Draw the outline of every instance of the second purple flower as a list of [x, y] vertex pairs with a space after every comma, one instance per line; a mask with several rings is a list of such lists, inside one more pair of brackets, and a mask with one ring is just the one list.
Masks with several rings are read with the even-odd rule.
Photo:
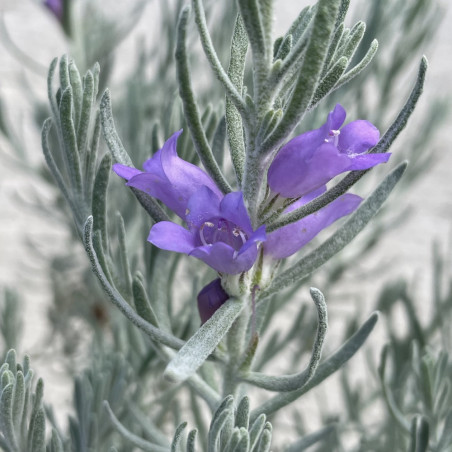
[[341, 128], [347, 114], [341, 105], [337, 104], [333, 111], [329, 113], [326, 123], [318, 129], [306, 132], [294, 138], [282, 147], [271, 164], [268, 173], [268, 184], [272, 191], [286, 198], [296, 198], [304, 196], [326, 184], [336, 176], [344, 172], [354, 170], [364, 170], [388, 161], [390, 154], [367, 154], [367, 150], [376, 145], [379, 139], [379, 131], [374, 125], [365, 120], [355, 120]]

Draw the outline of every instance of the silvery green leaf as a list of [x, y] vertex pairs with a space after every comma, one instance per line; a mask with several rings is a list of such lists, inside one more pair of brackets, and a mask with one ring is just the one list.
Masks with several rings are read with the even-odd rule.
[[[13, 423], [12, 408], [13, 401], [14, 381], [4, 386], [1, 392], [0, 401], [0, 428], [3, 435], [10, 448], [14, 451], [18, 450], [18, 447]], [[1, 376], [5, 375], [5, 373]]]
[[82, 160], [86, 158], [89, 128], [90, 127], [92, 110], [94, 99], [94, 80], [92, 72], [88, 71], [84, 78], [84, 85], [82, 102], [81, 107], [80, 119], [77, 130], [77, 144]]
[[21, 370], [16, 373], [16, 378], [14, 390], [13, 407], [12, 415], [14, 427], [16, 431], [19, 431], [20, 425], [24, 410], [25, 398], [25, 383], [24, 376]]
[[438, 442], [437, 447], [438, 452], [446, 452], [452, 444], [452, 410], [450, 410], [445, 419], [443, 429], [440, 438]]
[[42, 407], [37, 410], [30, 423], [29, 442], [29, 448], [30, 452], [46, 452], [45, 435], [45, 413]]
[[318, 367], [316, 372], [313, 377], [305, 386], [298, 390], [290, 392], [278, 394], [265, 402], [251, 413], [251, 419], [254, 420], [260, 415], [264, 413], [268, 415], [273, 413], [296, 400], [311, 389], [318, 385], [335, 372], [351, 358], [354, 356], [354, 355], [364, 343], [372, 331], [378, 319], [378, 313], [373, 313], [367, 321], [363, 324], [359, 330], [355, 333], [334, 353], [329, 357]]
[[212, 418], [210, 425], [208, 436], [208, 450], [214, 452], [222, 452], [217, 448], [221, 446], [220, 445], [220, 436], [225, 425], [233, 419], [234, 415], [234, 399], [232, 395], [228, 395], [228, 396], [224, 398], [216, 410]]
[[155, 444], [145, 440], [134, 434], [124, 427], [119, 421], [114, 414], [109, 405], [107, 401], [104, 401], [104, 406], [107, 413], [109, 417], [111, 422], [116, 430], [126, 439], [132, 444], [138, 447], [142, 450], [146, 452], [169, 452], [169, 448]]
[[409, 452], [427, 452], [429, 449], [429, 425], [426, 419], [422, 416], [416, 416], [413, 420], [411, 424], [411, 439], [409, 448]]
[[259, 443], [258, 445], [257, 452], [270, 452], [271, 447], [272, 435], [272, 430], [271, 423], [267, 422], [263, 431], [260, 437]]
[[77, 146], [77, 140], [73, 117], [73, 112], [74, 108], [73, 103], [73, 95], [71, 86], [69, 86], [63, 91], [60, 104], [60, 119], [63, 143], [64, 147], [64, 153], [73, 190], [77, 193], [81, 193], [82, 189], [82, 180], [80, 156]]
[[244, 299], [230, 298], [216, 311], [210, 319], [199, 328], [195, 334], [191, 337], [170, 362], [166, 368], [164, 375], [170, 380], [176, 382], [181, 382], [193, 375], [215, 349], [220, 342], [229, 330], [235, 320], [240, 314], [244, 306]]
[[323, 294], [317, 289], [311, 287], [310, 292], [316, 306], [318, 315], [318, 327], [310, 361], [306, 369], [298, 374], [283, 376], [271, 376], [256, 372], [253, 372], [243, 378], [247, 382], [259, 387], [272, 391], [284, 392], [297, 390], [305, 386], [314, 375], [320, 361], [321, 354], [327, 330], [327, 308]]
[[108, 236], [107, 225], [107, 192], [111, 170], [111, 156], [107, 152], [102, 159], [95, 177], [94, 183], [92, 203], [92, 209], [94, 220], [94, 225], [95, 231], [100, 231], [102, 239], [102, 244], [104, 252], [108, 252], [108, 244], [107, 240]]
[[248, 429], [249, 425], [249, 408], [250, 403], [249, 402], [249, 398], [245, 395], [240, 401], [240, 402], [237, 408], [236, 418], [235, 425], [238, 427], [243, 427], [247, 429]]
[[[189, 8], [187, 7], [182, 10], [179, 20], [177, 37], [176, 58], [176, 63], [180, 97], [182, 99], [185, 117], [196, 150], [203, 165], [208, 173], [224, 193], [233, 191], [220, 169], [214, 157], [206, 136], [202, 123], [192, 87], [186, 46], [186, 31], [189, 12]], [[200, 0], [194, 0], [195, 11], [198, 11], [197, 20], [198, 25], [204, 23], [203, 17]], [[230, 85], [233, 85], [228, 78]]]
[[182, 436], [182, 434], [187, 425], [187, 422], [184, 422], [178, 426], [175, 432], [171, 446], [171, 452], [176, 452], [178, 451], [178, 447], [181, 442]]
[[95, 250], [93, 244], [93, 218], [89, 216], [85, 223], [83, 239], [84, 244], [92, 265], [93, 272], [99, 280], [104, 290], [116, 307], [136, 326], [146, 333], [149, 337], [157, 342], [160, 342], [170, 347], [178, 349], [185, 343], [181, 340], [157, 328], [140, 317], [131, 307], [111, 284], [106, 277], [103, 269], [100, 264]]
[[252, 450], [257, 446], [260, 439], [265, 429], [267, 423], [265, 414], [260, 414], [253, 422], [249, 429], [250, 443], [250, 450]]
[[73, 113], [75, 129], [78, 129], [80, 121], [81, 109], [82, 105], [83, 93], [82, 81], [78, 70], [73, 60], [71, 60], [68, 67], [69, 71], [70, 83], [72, 88], [73, 94], [73, 104], [74, 108]]
[[273, 133], [262, 146], [262, 150], [263, 154], [275, 148], [283, 142], [299, 122], [310, 105], [318, 84], [328, 50], [330, 40], [334, 31], [334, 27], [339, 9], [340, 0], [319, 0], [313, 22], [312, 29], [305, 55], [301, 66], [298, 73], [298, 78], [294, 87], [292, 96], [284, 112], [282, 119]]
[[[227, 135], [229, 144], [231, 157], [233, 164], [239, 188], [241, 185], [245, 162], [245, 146], [243, 130], [242, 119], [240, 114], [229, 96], [226, 96], [226, 110], [225, 114]], [[241, 15], [237, 15], [231, 46], [230, 65], [229, 63], [228, 75], [232, 83], [236, 88], [240, 94], [243, 88], [243, 81], [245, 65], [245, 61], [248, 48], [248, 40]]]
[[187, 437], [187, 451], [185, 452], [196, 452], [196, 442], [197, 430], [195, 429], [190, 431]]
[[102, 128], [105, 140], [112, 155], [115, 161], [116, 162], [127, 166], [134, 167], [134, 166], [119, 137], [116, 130], [112, 114], [111, 99], [110, 93], [108, 89], [106, 89], [101, 99], [100, 108]]
[[284, 452], [300, 452], [304, 451], [312, 445], [318, 442], [323, 440], [324, 438], [329, 436], [336, 428], [336, 424], [332, 424], [322, 428], [318, 431], [314, 433], [306, 435], [289, 446]]

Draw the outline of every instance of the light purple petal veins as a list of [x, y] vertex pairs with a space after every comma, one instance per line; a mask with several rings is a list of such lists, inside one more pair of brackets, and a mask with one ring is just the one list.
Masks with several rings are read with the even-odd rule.
[[202, 324], [204, 324], [221, 306], [230, 297], [224, 290], [221, 285], [221, 280], [218, 278], [206, 285], [199, 293], [197, 297], [198, 307], [199, 312]]
[[281, 148], [270, 166], [268, 173], [268, 184], [272, 191], [288, 198], [301, 197], [323, 185], [339, 174], [348, 171], [360, 169], [368, 169], [389, 159], [390, 154], [366, 154], [364, 153], [377, 144], [379, 139], [379, 131], [373, 124], [364, 120], [356, 120], [340, 128], [345, 119], [345, 110], [338, 103], [333, 111], [329, 114], [326, 123], [318, 129], [307, 132], [294, 138]]

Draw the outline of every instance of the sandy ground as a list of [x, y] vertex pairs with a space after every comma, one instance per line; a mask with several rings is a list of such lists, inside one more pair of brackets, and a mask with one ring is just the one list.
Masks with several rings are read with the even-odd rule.
[[[37, 191], [44, 200], [50, 196], [41, 186], [35, 186], [32, 176], [25, 171], [18, 172], [4, 157], [2, 153], [10, 151], [4, 139], [0, 139], [0, 250], [0, 286], [19, 286], [24, 298], [25, 326], [26, 335], [21, 346], [21, 351], [40, 357], [39, 345], [48, 332], [45, 314], [49, 301], [50, 287], [42, 260], [29, 250], [28, 243], [33, 242], [44, 256], [49, 255], [60, 246], [64, 246], [64, 232], [47, 222], [44, 214], [25, 207], [15, 199], [18, 195], [26, 199]], [[452, 185], [450, 177], [452, 157], [449, 123], [437, 132], [435, 145], [441, 147], [440, 159], [431, 170], [404, 199], [404, 203], [413, 206], [414, 212], [409, 221], [400, 228], [387, 233], [379, 246], [379, 258], [397, 262], [392, 276], [403, 275], [416, 278], [417, 289], [426, 294], [430, 293], [430, 268], [432, 239], [439, 238], [443, 240], [450, 236], [452, 209]], [[41, 160], [40, 139], [29, 123], [30, 108], [28, 99], [32, 96], [45, 99], [45, 79], [39, 72], [45, 70], [52, 58], [65, 52], [65, 45], [54, 36], [62, 36], [52, 18], [35, 3], [30, 1], [19, 2], [0, 0], [0, 8], [4, 13], [3, 18], [11, 35], [18, 46], [29, 54], [36, 63], [37, 73], [20, 70], [20, 63], [0, 44], [0, 96], [7, 101], [9, 120], [16, 124], [18, 132], [25, 135], [29, 146], [28, 154], [33, 162]], [[418, 108], [422, 110], [434, 96], [450, 96], [450, 79], [452, 71], [452, 41], [451, 36], [452, 8], [449, 8], [440, 29], [438, 44], [429, 55], [430, 65], [426, 90]], [[44, 377], [55, 401], [68, 400], [68, 389], [58, 377], [58, 366], [54, 363], [49, 371], [37, 359], [38, 373]], [[291, 15], [287, 2], [280, 2], [277, 12], [277, 27], [283, 28], [281, 24]], [[374, 281], [363, 286], [372, 303], [377, 293]], [[128, 45], [133, 45], [133, 40], [129, 40]]]

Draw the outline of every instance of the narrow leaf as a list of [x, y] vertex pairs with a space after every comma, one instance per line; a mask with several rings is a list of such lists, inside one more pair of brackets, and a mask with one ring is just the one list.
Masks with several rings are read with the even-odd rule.
[[429, 425], [426, 419], [422, 416], [416, 416], [413, 420], [411, 426], [411, 439], [409, 448], [410, 452], [427, 452], [429, 449]]
[[373, 313], [370, 317], [353, 336], [349, 339], [334, 353], [321, 364], [319, 366], [313, 378], [302, 388], [298, 390], [277, 395], [265, 402], [251, 413], [251, 419], [255, 419], [263, 413], [269, 415], [275, 412], [296, 400], [311, 389], [318, 385], [335, 372], [349, 360], [359, 349], [364, 343], [373, 329], [378, 319], [378, 313]]
[[[231, 99], [226, 95], [226, 127], [232, 162], [234, 167], [239, 187], [241, 186], [245, 162], [245, 147], [242, 120], [241, 116]], [[240, 94], [243, 88], [243, 81], [246, 55], [248, 48], [248, 42], [242, 19], [238, 14], [236, 21], [232, 40], [230, 62], [228, 73], [232, 83], [236, 88]]]
[[[214, 48], [207, 26], [202, 0], [192, 0], [193, 7], [195, 14], [195, 20], [205, 54], [210, 64], [213, 71], [220, 82], [221, 82], [229, 97], [239, 111], [244, 115], [246, 114], [246, 108], [240, 91], [230, 78], [223, 68]], [[190, 9], [184, 9], [181, 13], [178, 31], [179, 37], [185, 39], [185, 31], [181, 27], [186, 27], [186, 23]], [[180, 58], [186, 59], [186, 51], [179, 46], [186, 44], [178, 41], [178, 48], [176, 51], [176, 61]]]
[[29, 448], [30, 452], [46, 452], [45, 435], [45, 413], [43, 408], [41, 407], [37, 412], [33, 419], [33, 423], [30, 425], [31, 431], [30, 430], [31, 436], [30, 446]]
[[121, 311], [123, 315], [146, 334], [153, 340], [161, 343], [175, 349], [180, 349], [185, 342], [159, 329], [147, 322], [139, 316], [123, 298], [119, 293], [110, 283], [107, 279], [103, 270], [99, 263], [93, 244], [93, 218], [89, 217], [86, 221], [84, 228], [84, 234], [83, 236], [85, 248], [91, 262], [93, 271], [96, 276], [99, 280], [105, 292], [109, 297], [115, 306]]
[[6, 441], [10, 444], [12, 449], [15, 450], [18, 448], [17, 443], [14, 427], [13, 418], [13, 401], [14, 383], [11, 382], [3, 388], [0, 398], [0, 422], [1, 432], [5, 438]]
[[107, 239], [108, 235], [107, 226], [107, 193], [109, 178], [111, 171], [111, 154], [106, 153], [101, 161], [95, 178], [93, 192], [92, 207], [92, 211], [95, 222], [95, 229], [100, 231], [102, 238], [102, 245], [105, 252], [108, 252], [108, 246]]
[[189, 8], [184, 8], [180, 15], [177, 32], [176, 63], [178, 83], [180, 96], [182, 100], [185, 117], [188, 125], [195, 148], [206, 170], [224, 193], [233, 191], [222, 173], [214, 157], [206, 137], [201, 121], [191, 84], [190, 71], [188, 65], [188, 59], [186, 45], [186, 31], [189, 12]]
[[213, 351], [225, 335], [229, 330], [235, 320], [240, 314], [244, 306], [244, 300], [231, 298], [219, 308], [209, 320], [200, 327], [197, 331], [178, 352], [168, 365], [164, 373], [165, 377], [174, 382], [182, 382], [195, 373]]
[[168, 448], [160, 445], [149, 442], [134, 434], [124, 427], [119, 421], [114, 414], [106, 400], [103, 404], [112, 424], [117, 431], [127, 440], [142, 450], [146, 452], [168, 452]]
[[186, 446], [187, 452], [196, 452], [196, 442], [197, 430], [195, 429], [190, 431], [187, 437], [187, 448]]
[[336, 429], [336, 425], [332, 424], [322, 428], [318, 431], [314, 433], [307, 435], [295, 442], [283, 452], [302, 452], [312, 445], [320, 441], [321, 441], [327, 437]]
[[264, 153], [272, 150], [283, 142], [292, 131], [301, 119], [311, 103], [313, 97], [318, 84], [328, 50], [330, 40], [334, 31], [334, 27], [339, 8], [340, 0], [319, 0], [316, 12], [309, 42], [301, 68], [299, 70], [299, 75], [294, 88], [292, 96], [281, 120], [274, 132], [262, 146]]
[[182, 434], [187, 425], [187, 422], [182, 422], [177, 428], [175, 432], [171, 446], [171, 452], [176, 452], [178, 451], [178, 447], [180, 443], [182, 438]]
[[112, 112], [110, 92], [106, 89], [101, 99], [100, 108], [102, 128], [105, 140], [110, 151], [114, 158], [115, 162], [131, 167], [135, 167], [134, 166], [128, 154], [123, 146], [115, 127]]
[[327, 330], [327, 309], [324, 296], [318, 289], [311, 288], [310, 292], [317, 309], [318, 317], [318, 324], [316, 336], [312, 352], [310, 361], [307, 368], [299, 374], [284, 376], [271, 376], [256, 372], [251, 373], [243, 378], [247, 382], [259, 387], [272, 391], [284, 392], [297, 390], [306, 385], [313, 376], [319, 364], [322, 350]]
[[77, 143], [79, 151], [83, 162], [86, 158], [87, 147], [88, 139], [88, 135], [93, 104], [94, 98], [94, 80], [91, 71], [88, 71], [85, 77], [84, 82], [83, 98], [81, 108], [80, 121], [78, 125], [77, 136]]
[[80, 163], [80, 158], [77, 146], [77, 142], [75, 128], [73, 118], [73, 99], [72, 88], [69, 87], [63, 91], [60, 106], [60, 118], [64, 150], [69, 173], [73, 188], [77, 193], [81, 193], [82, 187], [82, 179]]

